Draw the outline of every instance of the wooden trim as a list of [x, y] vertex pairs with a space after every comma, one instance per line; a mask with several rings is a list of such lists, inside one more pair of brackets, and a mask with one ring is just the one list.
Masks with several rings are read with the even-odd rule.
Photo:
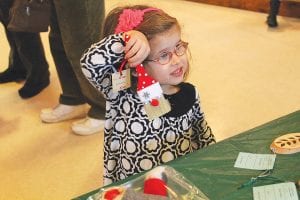
[[[186, 0], [195, 2], [204, 3], [215, 5], [228, 7], [242, 9], [259, 12], [266, 13], [270, 12], [269, 11], [269, 0]], [[280, 7], [279, 15], [284, 16], [291, 17], [300, 18], [300, 4], [299, 0], [283, 0]]]

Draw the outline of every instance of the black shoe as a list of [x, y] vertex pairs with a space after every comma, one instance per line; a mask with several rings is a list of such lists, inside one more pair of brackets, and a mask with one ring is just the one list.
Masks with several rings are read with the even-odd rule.
[[45, 88], [49, 85], [50, 82], [49, 77], [48, 78], [41, 82], [37, 84], [31, 84], [30, 82], [26, 82], [24, 85], [18, 92], [21, 98], [25, 99], [30, 98], [38, 94]]
[[278, 25], [276, 17], [268, 16], [267, 18], [267, 22], [268, 26], [273, 28], [278, 26]]
[[16, 82], [25, 80], [26, 78], [26, 72], [23, 72], [23, 73], [12, 70], [9, 68], [4, 71], [0, 73], [0, 83]]

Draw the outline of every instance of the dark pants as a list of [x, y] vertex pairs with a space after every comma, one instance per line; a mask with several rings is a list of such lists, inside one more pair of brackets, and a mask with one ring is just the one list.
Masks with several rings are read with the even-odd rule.
[[100, 40], [102, 24], [105, 13], [104, 0], [52, 0], [53, 5], [52, 10], [49, 39], [50, 43], [51, 51], [56, 67], [62, 90], [59, 100], [60, 104], [73, 105], [77, 105], [87, 103], [92, 107], [88, 112], [88, 116], [99, 119], [104, 119], [105, 115], [105, 100], [98, 90], [95, 89], [88, 81], [83, 74], [81, 68], [80, 59], [85, 49], [87, 49], [91, 44]]
[[43, 81], [49, 77], [48, 64], [45, 57], [43, 47], [39, 33], [12, 32], [7, 30], [7, 26], [9, 18], [9, 10], [12, 5], [13, 0], [0, 0], [0, 13], [1, 11], [0, 20], [2, 24], [3, 24], [10, 49], [9, 56], [9, 61], [8, 70], [14, 73], [23, 74], [26, 79], [26, 84], [33, 85], [38, 84]]
[[278, 0], [270, 0], [269, 16], [276, 17], [278, 15], [280, 6], [280, 1]]

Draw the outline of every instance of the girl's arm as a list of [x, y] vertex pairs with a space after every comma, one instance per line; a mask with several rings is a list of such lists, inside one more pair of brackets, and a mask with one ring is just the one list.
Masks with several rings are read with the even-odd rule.
[[[111, 73], [117, 72], [122, 62], [125, 58], [130, 66], [130, 67], [134, 67], [139, 64], [140, 64], [146, 59], [150, 52], [150, 47], [147, 39], [144, 34], [138, 31], [133, 30], [125, 33], [116, 34], [106, 37], [98, 43], [94, 44], [88, 49], [86, 50], [81, 59], [82, 70], [84, 74], [92, 85], [102, 92], [107, 99], [112, 89], [111, 78]], [[126, 34], [128, 37], [128, 41], [124, 42]]]
[[196, 91], [196, 101], [197, 107], [193, 116], [193, 123], [192, 127], [193, 131], [193, 139], [196, 143], [198, 147], [196, 148], [199, 149], [205, 147], [212, 144], [215, 144], [216, 142], [215, 136], [213, 134], [211, 129], [208, 125], [203, 112], [201, 111], [200, 106], [200, 102], [198, 93]]
[[124, 48], [125, 44], [122, 37], [122, 33], [116, 34], [106, 37], [99, 42], [94, 44], [89, 48], [85, 51], [80, 61], [82, 66], [82, 70], [84, 74], [91, 84], [102, 93], [107, 98], [112, 89], [111, 78], [112, 73], [116, 72], [124, 58], [125, 53], [124, 52]]

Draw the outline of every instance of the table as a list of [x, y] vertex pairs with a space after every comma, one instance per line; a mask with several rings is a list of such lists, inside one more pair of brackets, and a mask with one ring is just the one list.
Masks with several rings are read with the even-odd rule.
[[[237, 189], [240, 185], [249, 181], [251, 177], [255, 177], [262, 171], [235, 168], [233, 167], [239, 152], [260, 153], [271, 153], [269, 146], [276, 137], [287, 133], [300, 132], [300, 110], [272, 121], [258, 127], [252, 129], [208, 147], [195, 152], [168, 163], [168, 165], [181, 173], [194, 184], [212, 200], [249, 200], [253, 199], [252, 186]], [[285, 181], [293, 181], [300, 180], [300, 153], [288, 155], [277, 155], [273, 171], [272, 176]], [[76, 198], [74, 200], [82, 200], [86, 199], [91, 195], [96, 193], [98, 189]], [[272, 184], [273, 182], [269, 180], [259, 180], [253, 186]], [[129, 180], [140, 175], [136, 175], [114, 184], [117, 185]]]

